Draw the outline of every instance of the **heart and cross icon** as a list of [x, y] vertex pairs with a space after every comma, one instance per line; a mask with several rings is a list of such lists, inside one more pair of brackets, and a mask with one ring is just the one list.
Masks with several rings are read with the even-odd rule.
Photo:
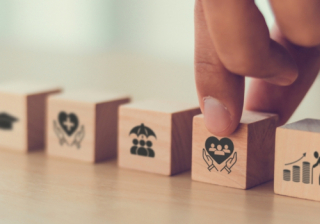
[[[64, 145], [65, 144], [70, 146], [75, 145], [79, 148], [80, 148], [80, 144], [83, 139], [85, 135], [85, 129], [83, 124], [79, 129], [79, 120], [77, 116], [73, 113], [71, 113], [67, 114], [67, 113], [63, 111], [58, 114], [58, 122], [54, 121], [53, 123], [54, 131], [56, 134], [59, 140], [60, 145]], [[71, 143], [70, 141], [71, 138]]]
[[62, 128], [68, 136], [70, 136], [77, 130], [79, 123], [77, 116], [73, 113], [68, 114], [64, 112], [60, 112], [58, 116], [58, 121]]

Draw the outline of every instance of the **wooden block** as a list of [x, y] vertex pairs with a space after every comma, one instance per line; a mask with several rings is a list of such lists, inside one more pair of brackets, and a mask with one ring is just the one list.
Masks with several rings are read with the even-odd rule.
[[161, 174], [166, 175], [171, 175], [191, 169], [191, 150], [192, 120], [193, 116], [200, 113], [200, 109], [197, 105], [149, 100], [149, 101], [138, 102], [120, 106], [119, 125], [119, 134], [118, 163], [120, 167]]
[[276, 133], [276, 144], [275, 167], [275, 172], [274, 189], [275, 193], [295, 197], [313, 200], [320, 201], [320, 124], [320, 120], [306, 119], [297, 122], [278, 127]]
[[46, 100], [48, 95], [60, 92], [61, 89], [52, 85], [28, 82], [8, 82], [0, 85], [0, 147], [26, 152], [44, 148], [45, 116]]
[[258, 112], [244, 111], [239, 125], [234, 133], [227, 137], [220, 137], [214, 136], [205, 128], [203, 115], [195, 116], [193, 122], [192, 167], [192, 179], [198, 181], [242, 189], [247, 189], [273, 179], [274, 161], [275, 132], [278, 116], [274, 114], [260, 113]]
[[111, 158], [116, 156], [117, 148], [117, 133], [118, 111], [119, 105], [130, 102], [129, 96], [96, 91], [86, 91], [82, 90], [56, 95], [48, 98], [47, 133], [47, 153], [52, 156], [62, 157], [89, 162], [96, 162]]

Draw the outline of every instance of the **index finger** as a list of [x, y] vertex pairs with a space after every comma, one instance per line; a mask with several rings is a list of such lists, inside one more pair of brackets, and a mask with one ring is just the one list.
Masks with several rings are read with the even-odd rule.
[[213, 135], [224, 136], [231, 134], [235, 130], [239, 123], [241, 117], [243, 104], [244, 92], [244, 78], [233, 74], [226, 69], [221, 62], [216, 52], [208, 30], [201, 1], [197, 0], [195, 8], [195, 76], [198, 95], [200, 107], [204, 115], [204, 121], [207, 128]]

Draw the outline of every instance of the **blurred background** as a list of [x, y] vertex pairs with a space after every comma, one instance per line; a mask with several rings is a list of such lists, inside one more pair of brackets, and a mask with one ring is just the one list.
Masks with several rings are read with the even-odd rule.
[[[0, 0], [0, 82], [19, 79], [40, 81], [58, 84], [68, 89], [91, 88], [121, 92], [125, 92], [133, 96], [134, 100], [149, 98], [159, 98], [172, 100], [197, 102], [194, 80], [193, 63], [194, 34], [193, 19], [194, 0], [75, 0]], [[320, 118], [320, 108], [317, 104], [320, 91], [320, 82], [318, 78], [304, 101], [291, 119], [293, 121], [307, 117]], [[257, 0], [256, 3], [265, 16], [268, 26], [272, 26], [274, 19], [269, 5], [266, 0]]]

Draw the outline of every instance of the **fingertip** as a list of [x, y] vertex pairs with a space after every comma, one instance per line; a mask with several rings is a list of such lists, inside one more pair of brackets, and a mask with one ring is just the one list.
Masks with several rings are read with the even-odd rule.
[[227, 136], [234, 132], [236, 128], [238, 125], [239, 121], [234, 118], [226, 106], [218, 100], [210, 96], [208, 96], [203, 99], [204, 101], [204, 111], [203, 109], [204, 117], [204, 121], [205, 125], [209, 132], [210, 132], [214, 135], [219, 136]]

